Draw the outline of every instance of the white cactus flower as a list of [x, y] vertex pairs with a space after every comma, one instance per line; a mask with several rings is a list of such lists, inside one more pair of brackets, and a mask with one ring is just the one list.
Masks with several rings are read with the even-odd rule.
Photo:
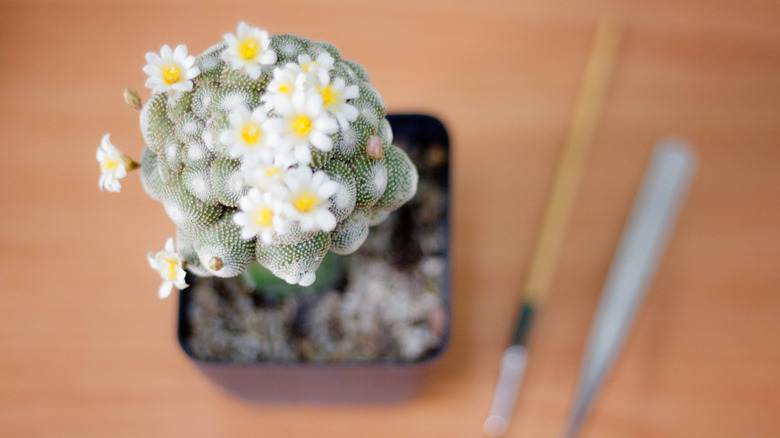
[[224, 34], [223, 38], [227, 46], [220, 56], [235, 70], [241, 71], [251, 78], [255, 80], [260, 77], [262, 70], [262, 65], [273, 65], [277, 60], [277, 56], [275, 52], [270, 49], [270, 39], [267, 32], [255, 27], [251, 27], [243, 21], [238, 26], [236, 35], [230, 34]]
[[297, 60], [302, 70], [321, 82], [328, 82], [330, 73], [334, 66], [335, 60], [328, 52], [323, 51], [317, 55], [316, 59], [312, 60], [311, 56], [307, 54], [303, 54], [299, 55]]
[[119, 180], [125, 177], [132, 161], [128, 158], [117, 148], [110, 142], [110, 133], [106, 133], [102, 138], [101, 143], [96, 152], [96, 159], [100, 164], [101, 174], [98, 183], [100, 189], [118, 193], [122, 189]]
[[193, 56], [188, 56], [188, 51], [186, 45], [179, 45], [173, 50], [167, 45], [163, 45], [159, 55], [153, 52], [148, 52], [146, 55], [147, 65], [143, 67], [143, 70], [149, 77], [146, 82], [146, 87], [150, 88], [155, 92], [168, 92], [172, 94], [191, 91], [193, 87], [193, 83], [192, 79], [196, 77], [200, 74], [200, 70], [195, 64], [196, 58]]
[[160, 299], [163, 299], [169, 296], [174, 285], [180, 290], [189, 286], [185, 283], [185, 274], [181, 255], [175, 251], [173, 238], [171, 237], [166, 242], [164, 249], [153, 255], [150, 251], [147, 256], [149, 264], [152, 268], [159, 272], [163, 282], [158, 291]]
[[288, 190], [283, 208], [283, 212], [286, 218], [299, 224], [303, 231], [322, 231], [329, 232], [336, 228], [337, 222], [335, 215], [329, 210], [331, 203], [330, 198], [338, 192], [339, 184], [331, 180], [324, 171], [313, 172], [308, 166], [301, 166], [288, 170], [285, 176], [285, 184]]
[[308, 76], [298, 64], [292, 63], [288, 63], [283, 67], [274, 68], [273, 77], [266, 89], [266, 91], [261, 97], [261, 101], [265, 103], [267, 109], [270, 110], [277, 106], [276, 102], [282, 100], [282, 105], [286, 102], [291, 101], [292, 97], [297, 90], [303, 90], [308, 78]]
[[276, 135], [268, 132], [267, 125], [268, 120], [266, 110], [261, 106], [250, 112], [245, 106], [240, 106], [229, 115], [230, 129], [220, 134], [220, 141], [224, 144], [230, 146], [230, 155], [235, 158], [243, 157], [245, 163], [252, 164], [262, 161], [269, 162], [273, 161], [275, 155], [274, 146], [276, 142]]
[[311, 163], [311, 145], [324, 152], [330, 151], [334, 145], [330, 136], [339, 130], [338, 122], [324, 111], [322, 97], [312, 89], [307, 93], [298, 89], [289, 102], [278, 101], [274, 111], [282, 116], [280, 118], [273, 118], [268, 120], [268, 129], [279, 136], [279, 142], [278, 149], [283, 153], [292, 152], [296, 161], [300, 164], [307, 165]]
[[263, 162], [259, 162], [252, 166], [246, 166], [242, 168], [241, 173], [245, 184], [250, 187], [255, 187], [264, 192], [269, 191], [275, 186], [284, 184], [284, 176], [289, 166], [285, 164], [281, 160], [277, 159], [273, 163]]
[[270, 191], [264, 192], [257, 188], [252, 188], [245, 196], [240, 199], [239, 204], [241, 211], [237, 212], [233, 217], [234, 222], [241, 227], [241, 237], [246, 240], [259, 236], [264, 243], [270, 244], [275, 233], [282, 234], [288, 231], [288, 224], [281, 215], [282, 203], [277, 197], [284, 197], [284, 193], [277, 191], [275, 197]]
[[317, 83], [316, 88], [323, 100], [323, 107], [325, 111], [335, 117], [343, 131], [349, 128], [349, 122], [354, 122], [359, 117], [359, 111], [354, 106], [347, 103], [347, 100], [357, 98], [360, 94], [358, 85], [351, 85], [347, 86], [343, 78], [337, 77], [334, 81], [322, 82]]

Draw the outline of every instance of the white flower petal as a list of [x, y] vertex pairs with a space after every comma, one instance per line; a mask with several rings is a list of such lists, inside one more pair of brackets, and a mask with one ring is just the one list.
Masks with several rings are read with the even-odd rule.
[[146, 61], [153, 66], [158, 66], [158, 67], [162, 64], [162, 60], [159, 55], [153, 52], [147, 52], [145, 56]]
[[339, 184], [332, 180], [328, 180], [321, 185], [319, 192], [320, 195], [326, 198], [329, 198], [337, 193], [339, 189]]
[[174, 90], [183, 92], [190, 91], [192, 88], [193, 84], [190, 80], [186, 82], [178, 82], [171, 85], [171, 88]]
[[259, 58], [259, 62], [264, 65], [271, 65], [277, 62], [277, 53], [271, 50], [267, 50], [263, 52]]
[[334, 230], [337, 224], [336, 218], [333, 213], [327, 210], [319, 210], [315, 215], [315, 219], [319, 227], [322, 231], [329, 232]]
[[294, 171], [289, 171], [285, 177], [285, 184], [290, 191], [297, 191], [301, 185], [300, 178], [299, 179]]
[[124, 163], [122, 163], [115, 169], [114, 177], [116, 180], [121, 179], [125, 177], [127, 173], [126, 166], [125, 168]]
[[294, 151], [294, 155], [297, 161], [302, 164], [307, 165], [311, 163], [312, 157], [311, 150], [308, 146], [302, 145], [297, 145]]
[[246, 23], [241, 21], [238, 25], [237, 29], [237, 33], [239, 37], [240, 38], [244, 36], [250, 32], [251, 30], [250, 26]]
[[316, 224], [313, 218], [308, 216], [305, 216], [301, 218], [300, 217], [299, 222], [300, 226], [303, 231], [311, 231], [315, 229]]
[[171, 293], [172, 292], [173, 284], [171, 281], [164, 281], [159, 288], [158, 293], [158, 295], [160, 299], [164, 299], [168, 297]]
[[237, 108], [228, 115], [228, 121], [232, 126], [236, 126], [242, 124], [246, 120], [249, 115], [248, 110], [244, 106], [240, 106]]
[[251, 118], [257, 122], [261, 122], [265, 121], [267, 117], [267, 113], [262, 107], [258, 107], [251, 112]]
[[182, 64], [183, 64], [183, 62], [187, 57], [188, 50], [187, 49], [186, 45], [181, 44], [176, 47], [173, 54], [173, 59], [178, 62]]
[[322, 117], [318, 117], [315, 122], [315, 126], [317, 129], [329, 134], [332, 134], [338, 131], [338, 125], [336, 121], [331, 117], [324, 115]]
[[260, 76], [262, 71], [261, 67], [257, 64], [251, 64], [247, 63], [245, 66], [245, 72], [248, 76], [254, 80], [257, 80]]
[[255, 237], [257, 234], [255, 230], [247, 226], [245, 225], [247, 224], [241, 224], [242, 227], [240, 232], [241, 238], [245, 240], [249, 240]]
[[244, 67], [244, 63], [240, 57], [232, 57], [228, 59], [228, 60], [233, 70], [240, 70]]
[[350, 122], [356, 121], [359, 115], [359, 111], [353, 105], [349, 104], [343, 104], [341, 110], [341, 114]]
[[284, 220], [279, 220], [274, 223], [274, 231], [279, 234], [284, 234], [288, 233], [290, 229], [290, 225], [288, 221]]
[[312, 89], [309, 94], [306, 96], [305, 105], [302, 109], [308, 114], [313, 117], [317, 117], [322, 110], [323, 106], [323, 100], [319, 93]]
[[346, 131], [349, 127], [349, 123], [347, 119], [345, 118], [343, 114], [336, 114], [335, 116], [338, 123], [339, 127], [342, 131]]
[[293, 110], [301, 111], [305, 108], [306, 104], [306, 95], [303, 90], [297, 90], [292, 96], [291, 101]]
[[[238, 41], [235, 35], [228, 33], [227, 33], [223, 35], [224, 42], [225, 41], [228, 45], [230, 47], [234, 46], [238, 44]], [[224, 56], [225, 52], [223, 52]]]
[[323, 171], [319, 170], [315, 172], [314, 172], [312, 176], [311, 182], [311, 186], [318, 187], [324, 183], [327, 177], [326, 173]]
[[195, 64], [196, 60], [195, 56], [187, 56], [182, 62], [182, 67], [186, 70], [191, 70], [194, 66], [196, 69]]
[[263, 148], [257, 152], [257, 159], [261, 162], [272, 162], [275, 156], [275, 152], [272, 149], [268, 148]]
[[324, 68], [329, 70], [333, 67], [334, 63], [334, 58], [327, 51], [323, 51], [318, 54], [317, 59], [318, 64]]
[[157, 270], [157, 265], [154, 256], [152, 252], [148, 252], [147, 257], [147, 259], [151, 268]]
[[310, 136], [311, 143], [318, 149], [324, 152], [330, 151], [333, 147], [332, 140], [330, 137], [319, 131], [314, 131]]
[[294, 107], [292, 99], [286, 96], [282, 95], [277, 95], [273, 101], [273, 108], [275, 112], [281, 115], [289, 115], [294, 111]]
[[346, 99], [354, 99], [359, 97], [360, 95], [359, 87], [355, 85], [349, 85], [351, 86], [347, 86], [342, 96]]
[[196, 67], [188, 67], [186, 75], [186, 79], [193, 79], [198, 76], [199, 76], [201, 72], [199, 68], [200, 67], [194, 66]]
[[274, 133], [279, 134], [284, 132], [286, 127], [285, 124], [285, 120], [276, 118], [271, 118], [266, 121], [265, 126], [267, 130]]
[[220, 134], [220, 142], [224, 144], [232, 144], [236, 141], [234, 132], [232, 131], [225, 131]]
[[167, 45], [162, 45], [160, 53], [160, 57], [164, 60], [172, 59], [173, 57], [173, 53], [171, 48]]

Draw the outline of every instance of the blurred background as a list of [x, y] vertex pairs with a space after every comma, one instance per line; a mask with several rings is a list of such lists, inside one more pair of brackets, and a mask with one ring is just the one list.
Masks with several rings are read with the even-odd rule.
[[[597, 23], [606, 13], [623, 19], [624, 39], [548, 297], [532, 334], [530, 363], [508, 436], [558, 436], [572, 399], [584, 342], [606, 273], [652, 145], [662, 136], [679, 135], [692, 142], [699, 156], [699, 168], [670, 244], [627, 344], [582, 433], [589, 437], [780, 437], [780, 115], [780, 4], [773, 1], [682, 0], [358, 1], [144, 1], [126, 2], [1, 0], [0, 7], [0, 298], [0, 428], [4, 436], [112, 437], [163, 436], [478, 437], [490, 405], [500, 358], [512, 332], [519, 293]], [[136, 88], [145, 99], [144, 53], [184, 42], [193, 54], [203, 52], [243, 20], [274, 33], [292, 33], [336, 44], [344, 56], [365, 66], [391, 111], [434, 114], [448, 126], [453, 146], [454, 328], [450, 348], [416, 398], [398, 405], [247, 405], [227, 396], [200, 375], [178, 347], [175, 336], [176, 299], [157, 299], [158, 276], [146, 264], [145, 253], [158, 249], [174, 229], [160, 205], [145, 195], [136, 173], [124, 180], [121, 195], [98, 191], [95, 150], [106, 131], [121, 149], [138, 160], [143, 146], [136, 113], [122, 101], [123, 88]]]

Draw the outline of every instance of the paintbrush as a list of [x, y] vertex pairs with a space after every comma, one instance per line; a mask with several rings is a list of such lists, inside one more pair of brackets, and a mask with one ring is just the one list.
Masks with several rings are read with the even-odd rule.
[[547, 291], [562, 240], [568, 218], [570, 214], [587, 153], [596, 129], [617, 55], [622, 32], [621, 27], [613, 19], [601, 19], [589, 57], [582, 84], [578, 94], [562, 154], [556, 173], [550, 198], [535, 247], [523, 290], [524, 296], [517, 325], [510, 346], [504, 354], [490, 413], [483, 426], [484, 432], [490, 436], [500, 436], [505, 432], [511, 416], [528, 357], [526, 341], [535, 316]]

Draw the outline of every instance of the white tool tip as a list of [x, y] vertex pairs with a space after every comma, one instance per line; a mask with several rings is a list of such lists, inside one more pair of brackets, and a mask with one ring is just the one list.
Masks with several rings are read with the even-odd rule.
[[508, 425], [506, 419], [500, 416], [496, 415], [490, 415], [484, 423], [483, 428], [485, 434], [491, 437], [497, 437], [502, 436], [505, 432]]

